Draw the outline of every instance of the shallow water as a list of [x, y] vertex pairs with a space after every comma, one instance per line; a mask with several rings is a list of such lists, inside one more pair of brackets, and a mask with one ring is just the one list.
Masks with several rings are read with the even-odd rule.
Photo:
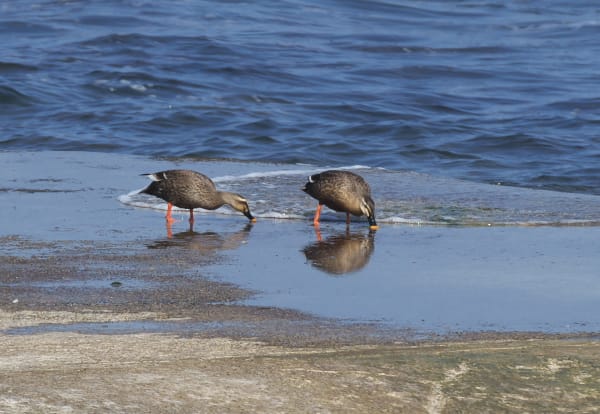
[[[600, 232], [597, 196], [514, 188], [437, 178], [426, 175], [359, 167], [355, 169], [375, 182], [376, 201], [382, 205], [379, 231], [371, 233], [365, 220], [355, 219], [346, 233], [345, 215], [326, 211], [319, 236], [311, 224], [315, 201], [299, 190], [308, 172], [320, 169], [316, 166], [229, 162], [168, 161], [121, 155], [69, 152], [0, 152], [0, 161], [6, 166], [4, 186], [0, 190], [0, 209], [8, 213], [0, 229], [0, 254], [7, 256], [56, 256], [79, 249], [88, 254], [105, 246], [132, 254], [153, 249], [170, 249], [175, 256], [197, 254], [196, 273], [216, 280], [234, 283], [258, 293], [243, 303], [297, 309], [311, 314], [357, 322], [375, 322], [396, 329], [410, 329], [420, 334], [482, 331], [599, 332], [600, 328], [597, 309], [600, 260], [595, 248]], [[188, 231], [187, 212], [177, 212], [170, 239], [164, 221], [163, 201], [130, 193], [148, 182], [140, 173], [174, 166], [201, 170], [216, 178], [219, 187], [244, 191], [259, 222], [251, 226], [243, 215], [224, 208], [214, 212], [198, 212], [193, 232]], [[108, 289], [113, 279], [75, 281], [49, 278], [47, 284], [40, 280], [40, 289], [69, 288]], [[124, 284], [120, 289], [151, 289], [153, 284], [136, 285], [116, 278]], [[161, 330], [159, 325], [149, 327], [141, 324], [140, 329]], [[135, 323], [121, 327], [127, 331], [137, 329]], [[94, 330], [94, 324], [81, 329]], [[204, 259], [219, 256], [218, 261]]]
[[234, 264], [223, 264], [218, 270], [227, 280], [264, 292], [247, 301], [253, 305], [286, 307], [318, 315], [355, 321], [380, 323], [395, 328], [408, 328], [418, 332], [451, 333], [457, 331], [520, 331], [565, 332], [596, 331], [600, 329], [600, 320], [592, 315], [598, 303], [598, 263], [594, 246], [599, 234], [599, 228], [563, 228], [549, 227], [532, 228], [496, 227], [492, 228], [386, 227], [371, 236], [367, 229], [352, 229], [348, 235], [343, 228], [332, 224], [321, 230], [323, 242], [305, 229], [258, 227], [252, 231], [252, 238], [263, 240], [262, 252], [275, 252], [257, 266], [252, 240], [233, 254]]
[[[377, 219], [379, 223], [436, 224], [479, 226], [498, 225], [600, 225], [600, 200], [598, 196], [482, 184], [452, 179], [434, 177], [429, 175], [357, 166], [339, 167], [358, 173], [370, 182], [377, 209]], [[300, 190], [309, 176], [325, 169], [307, 165], [298, 166], [259, 164], [244, 164], [245, 169], [252, 172], [235, 175], [217, 176], [213, 179], [220, 189], [241, 193], [250, 200], [253, 214], [260, 218], [305, 219], [313, 216], [317, 202]], [[133, 191], [118, 198], [125, 204], [140, 207], [166, 209], [166, 204], [154, 197]], [[345, 215], [325, 209], [322, 220], [345, 221]], [[230, 214], [228, 208], [222, 208], [220, 212]], [[365, 217], [352, 219], [358, 222], [365, 221]]]

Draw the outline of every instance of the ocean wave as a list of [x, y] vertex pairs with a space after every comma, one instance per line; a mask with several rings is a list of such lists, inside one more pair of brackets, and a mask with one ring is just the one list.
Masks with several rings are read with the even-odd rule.
[[502, 182], [521, 186], [600, 194], [600, 185], [595, 174], [600, 146], [597, 136], [596, 51], [595, 36], [600, 26], [590, 2], [570, 1], [567, 14], [563, 3], [551, 0], [543, 9], [527, 3], [509, 5], [481, 2], [399, 4], [382, 1], [314, 2], [301, 0], [284, 3], [247, 3], [242, 13], [235, 1], [174, 7], [170, 2], [156, 1], [150, 9], [141, 2], [106, 2], [87, 9], [76, 2], [41, 3], [38, 8], [11, 1], [2, 6], [0, 32], [7, 34], [2, 45], [6, 52], [0, 63], [3, 138], [0, 149], [93, 150], [163, 157], [302, 163], [337, 166], [359, 164], [411, 170], [484, 182]]
[[34, 99], [31, 97], [13, 88], [8, 86], [4, 86], [0, 85], [0, 105], [28, 106], [34, 103]]
[[5, 61], [0, 61], [0, 73], [10, 73], [17, 72], [21, 73], [26, 72], [34, 72], [40, 69], [37, 66], [29, 64]]

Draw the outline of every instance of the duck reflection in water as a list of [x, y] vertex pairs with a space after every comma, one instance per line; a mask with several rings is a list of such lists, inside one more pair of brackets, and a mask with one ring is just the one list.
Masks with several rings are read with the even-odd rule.
[[[174, 237], [173, 234], [173, 223], [174, 223], [180, 220], [172, 219], [171, 220], [167, 220], [165, 221], [166, 225], [166, 236], [170, 239]], [[187, 231], [181, 232], [176, 234], [175, 237], [184, 235], [199, 234], [194, 231], [194, 221], [189, 221], [189, 227]], [[252, 222], [247, 224], [245, 228], [249, 230], [252, 226]]]
[[247, 242], [250, 232], [253, 227], [250, 223], [246, 225], [240, 230], [232, 233], [218, 233], [210, 231], [200, 233], [193, 230], [192, 224], [190, 224], [190, 230], [173, 234], [168, 232], [166, 240], [159, 240], [149, 245], [148, 248], [153, 249], [162, 249], [170, 247], [183, 247], [187, 249], [207, 253], [211, 253], [223, 250], [233, 250], [239, 248], [243, 243]]
[[374, 249], [374, 240], [375, 232], [370, 230], [367, 234], [360, 232], [350, 233], [348, 229], [345, 232], [332, 235], [323, 240], [320, 231], [316, 229], [317, 237], [317, 241], [306, 246], [303, 251], [307, 260], [315, 267], [320, 270], [333, 275], [341, 275], [357, 271], [366, 266], [369, 261]]

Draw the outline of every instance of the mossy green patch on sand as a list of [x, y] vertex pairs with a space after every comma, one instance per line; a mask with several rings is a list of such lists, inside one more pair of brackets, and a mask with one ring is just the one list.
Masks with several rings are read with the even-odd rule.
[[311, 369], [294, 371], [294, 375], [301, 375], [305, 382], [314, 382], [318, 377], [327, 379], [326, 386], [318, 388], [316, 395], [332, 394], [357, 409], [376, 409], [380, 412], [422, 412], [437, 413], [474, 412], [595, 412], [600, 403], [600, 346], [599, 342], [548, 340], [516, 341], [508, 340], [409, 346], [384, 346], [349, 349], [305, 356], [304, 361], [310, 361]]
[[[503, 339], [412, 343], [342, 344], [329, 340], [304, 346], [279, 345], [266, 341], [197, 335], [189, 336], [170, 334], [79, 334], [72, 331], [35, 334], [0, 334], [3, 352], [0, 363], [0, 411], [37, 412], [75, 411], [80, 412], [224, 412], [264, 413], [268, 412], [397, 413], [481, 413], [596, 412], [600, 404], [600, 341], [589, 339], [556, 339], [551, 337], [534, 339]], [[28, 312], [27, 324], [48, 322], [50, 315], [52, 323], [75, 323], [79, 317], [92, 318], [91, 314]], [[98, 317], [106, 321], [136, 319], [142, 315], [101, 313]], [[12, 326], [15, 315], [4, 311], [5, 326]], [[147, 319], [161, 315], [144, 314]]]

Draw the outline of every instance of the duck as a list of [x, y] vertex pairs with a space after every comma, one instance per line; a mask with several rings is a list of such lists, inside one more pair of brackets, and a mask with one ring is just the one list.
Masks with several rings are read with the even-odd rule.
[[190, 215], [189, 220], [191, 225], [194, 221], [194, 209], [199, 208], [210, 210], [214, 210], [224, 205], [229, 206], [245, 215], [253, 223], [257, 219], [251, 214], [248, 202], [243, 196], [235, 193], [217, 190], [215, 184], [207, 175], [192, 170], [176, 169], [147, 174], [140, 174], [149, 178], [153, 181], [139, 192], [160, 198], [167, 202], [166, 221], [171, 224], [174, 220], [170, 214], [173, 206], [189, 210]]
[[371, 230], [377, 230], [378, 228], [375, 217], [375, 204], [371, 196], [371, 192], [369, 184], [359, 175], [350, 171], [336, 170], [328, 170], [323, 172], [309, 176], [308, 181], [302, 189], [306, 193], [318, 201], [317, 209], [313, 221], [314, 226], [318, 228], [322, 206], [324, 205], [335, 211], [346, 213], [346, 223], [348, 227], [350, 223], [350, 214], [357, 216], [366, 216]]

